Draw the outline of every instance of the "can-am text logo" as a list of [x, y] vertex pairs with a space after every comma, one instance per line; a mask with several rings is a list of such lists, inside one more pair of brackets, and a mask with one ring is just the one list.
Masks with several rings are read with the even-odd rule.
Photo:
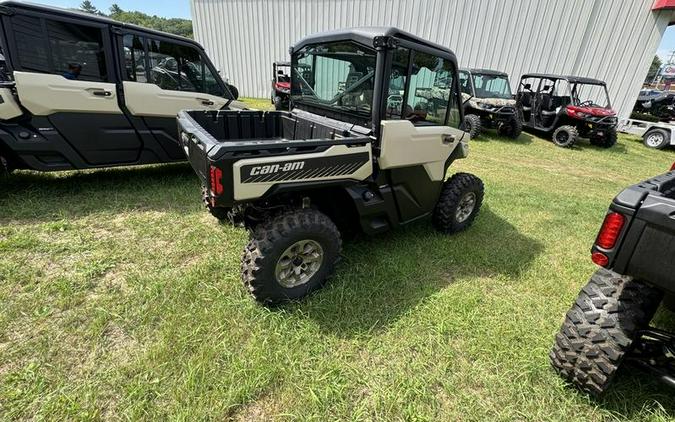
[[252, 167], [250, 172], [250, 176], [270, 174], [280, 172], [286, 172], [303, 169], [305, 162], [303, 161], [296, 162], [290, 162], [282, 164], [273, 164], [261, 166]]

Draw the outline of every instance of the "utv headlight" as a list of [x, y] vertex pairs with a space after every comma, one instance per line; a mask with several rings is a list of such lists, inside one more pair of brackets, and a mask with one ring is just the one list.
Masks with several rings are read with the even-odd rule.
[[492, 105], [486, 103], [478, 102], [477, 103], [477, 107], [486, 110], [490, 110], [492, 109]]

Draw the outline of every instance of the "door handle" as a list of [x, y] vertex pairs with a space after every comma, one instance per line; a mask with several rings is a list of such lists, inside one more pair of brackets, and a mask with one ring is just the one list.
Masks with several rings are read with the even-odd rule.
[[96, 91], [92, 91], [92, 94], [96, 96], [99, 96], [108, 97], [112, 96], [112, 92], [104, 90], [94, 90]]
[[442, 137], [442, 139], [443, 143], [447, 145], [448, 144], [454, 143], [456, 139], [455, 135], [451, 134], [444, 134]]
[[214, 105], [214, 102], [212, 100], [200, 98], [196, 98], [202, 103], [200, 104], [208, 106]]

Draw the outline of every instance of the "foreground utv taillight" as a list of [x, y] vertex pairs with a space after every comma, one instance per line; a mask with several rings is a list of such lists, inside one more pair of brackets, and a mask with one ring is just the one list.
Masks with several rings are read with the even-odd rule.
[[625, 217], [621, 214], [614, 212], [607, 214], [601, 228], [596, 241], [596, 245], [604, 249], [611, 249], [615, 246], [625, 222]]
[[671, 171], [675, 170], [675, 162], [674, 162], [671, 167], [670, 169]]
[[210, 166], [210, 181], [211, 193], [214, 195], [220, 195], [223, 193], [222, 176], [222, 170], [214, 166]]

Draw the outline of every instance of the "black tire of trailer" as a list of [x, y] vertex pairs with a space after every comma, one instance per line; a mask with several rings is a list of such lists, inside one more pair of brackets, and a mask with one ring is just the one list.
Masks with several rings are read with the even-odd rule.
[[[242, 281], [256, 301], [266, 306], [273, 306], [301, 298], [322, 287], [332, 275], [341, 251], [341, 236], [335, 224], [325, 214], [310, 208], [288, 211], [256, 226], [251, 233], [249, 242], [243, 252], [241, 263], [241, 275]], [[286, 286], [280, 278], [278, 266], [283, 265], [281, 260], [297, 244], [308, 241], [320, 246], [320, 251], [313, 250], [321, 255], [321, 260], [318, 268], [314, 269], [307, 280], [301, 284]], [[295, 265], [295, 259], [291, 262]]]
[[667, 147], [670, 143], [670, 134], [666, 130], [658, 128], [653, 128], [646, 132], [643, 136], [643, 143], [646, 147], [654, 149], [663, 149]]
[[[457, 173], [444, 183], [439, 199], [434, 209], [432, 216], [432, 224], [439, 231], [446, 234], [452, 234], [463, 230], [467, 228], [472, 224], [480, 210], [484, 196], [484, 185], [482, 181], [474, 175], [467, 173]], [[460, 209], [467, 201], [472, 202], [471, 208], [468, 212], [460, 213]]]
[[565, 379], [583, 391], [597, 397], [601, 395], [607, 390], [626, 355], [630, 350], [640, 330], [648, 326], [661, 300], [662, 293], [647, 285], [603, 268], [595, 272], [586, 286], [581, 290], [575, 303], [568, 312], [560, 331], [556, 336], [554, 345], [549, 356], [554, 369]]
[[464, 118], [464, 131], [469, 133], [471, 140], [477, 137], [481, 134], [482, 128], [481, 120], [479, 116], [474, 114], [467, 114]]

